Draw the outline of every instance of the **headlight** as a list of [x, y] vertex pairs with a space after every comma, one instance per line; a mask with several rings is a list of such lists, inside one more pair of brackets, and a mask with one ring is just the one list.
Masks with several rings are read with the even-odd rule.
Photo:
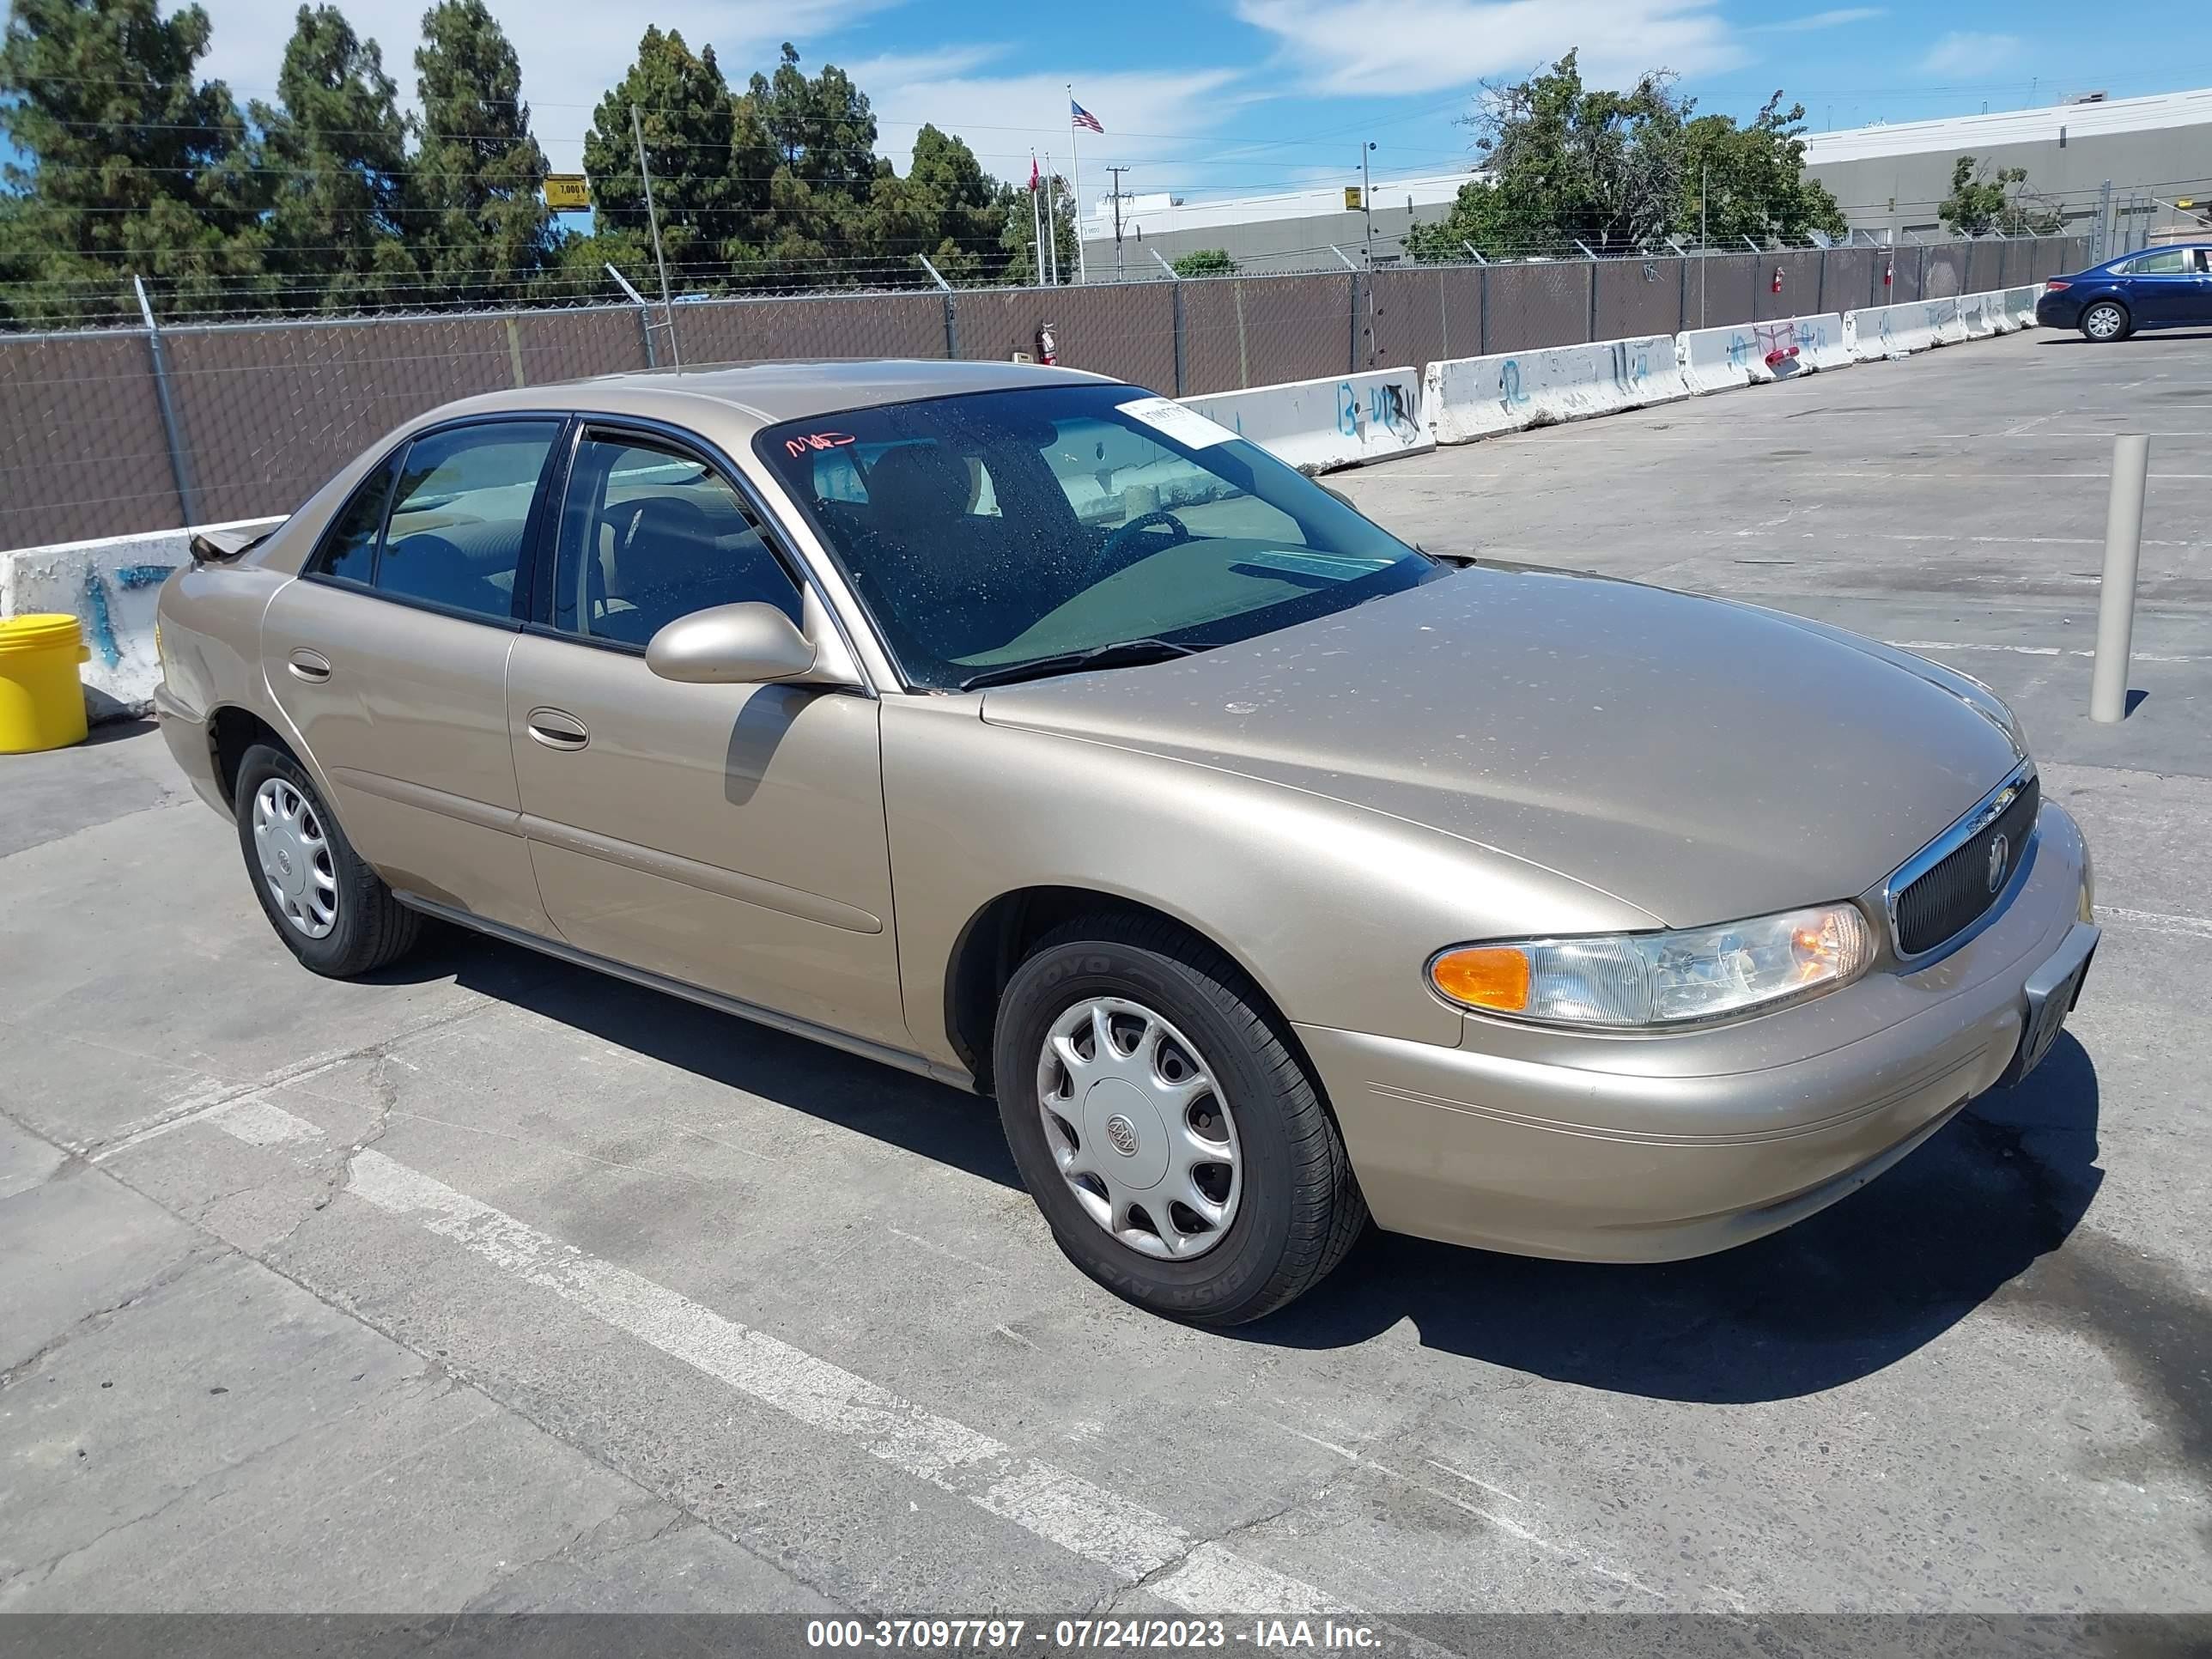
[[1456, 947], [1441, 953], [1429, 963], [1430, 981], [1449, 1000], [1480, 1012], [1544, 1024], [1612, 1029], [1664, 1027], [1766, 1008], [1848, 982], [1863, 971], [1874, 955], [1870, 930], [1854, 905], [1838, 903], [1706, 927], [1652, 933], [1489, 943]]

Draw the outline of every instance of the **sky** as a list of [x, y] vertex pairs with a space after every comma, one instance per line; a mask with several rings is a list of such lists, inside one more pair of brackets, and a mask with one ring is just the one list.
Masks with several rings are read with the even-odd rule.
[[[884, 152], [903, 169], [915, 131], [925, 121], [962, 135], [995, 174], [1026, 179], [1031, 151], [1050, 152], [1063, 175], [1070, 165], [1066, 82], [1106, 131], [1079, 134], [1085, 197], [1109, 188], [1109, 163], [1127, 164], [1125, 190], [1194, 199], [1356, 181], [1363, 142], [1376, 179], [1437, 174], [1468, 166], [1472, 135], [1455, 123], [1485, 81], [1515, 80], [1578, 46], [1586, 80], [1623, 84], [1647, 68], [1672, 69], [1701, 109], [1747, 117], [1777, 88], [1805, 105], [1813, 130], [2053, 103], [2066, 94], [2100, 88], [2117, 97], [2212, 84], [2212, 8], [2197, 0], [2126, 0], [2126, 29], [2084, 29], [2081, 8], [2054, 0], [1952, 0], [1942, 6], [1698, 0], [1116, 0], [1112, 5], [1038, 6], [1034, 0], [852, 0], [811, 9], [760, 0], [662, 0], [644, 8], [566, 0], [487, 0], [517, 46], [536, 130], [556, 171], [577, 169], [592, 105], [630, 60], [646, 21], [714, 47], [726, 76], [738, 86], [790, 40], [811, 70], [826, 60], [843, 66], [873, 101]], [[202, 72], [224, 77], [240, 100], [268, 94], [298, 0], [201, 0], [212, 18], [212, 48]], [[358, 30], [382, 44], [387, 67], [410, 102], [422, 0], [339, 0]]]

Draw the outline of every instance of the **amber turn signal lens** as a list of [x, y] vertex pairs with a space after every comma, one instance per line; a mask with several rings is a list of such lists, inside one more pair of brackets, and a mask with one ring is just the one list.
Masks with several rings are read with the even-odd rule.
[[1449, 951], [1436, 959], [1431, 969], [1431, 976], [1437, 989], [1448, 998], [1470, 1006], [1512, 1012], [1524, 1011], [1529, 1003], [1531, 976], [1528, 957], [1521, 949], [1506, 947], [1472, 947]]

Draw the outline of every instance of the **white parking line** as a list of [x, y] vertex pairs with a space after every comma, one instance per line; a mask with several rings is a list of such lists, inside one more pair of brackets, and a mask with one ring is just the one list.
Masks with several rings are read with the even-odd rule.
[[2118, 923], [2124, 927], [2142, 927], [2151, 931], [2169, 932], [2199, 938], [2212, 939], [2212, 918], [2161, 913], [2150, 913], [2099, 904], [2096, 908], [2096, 920], [2101, 923]]
[[[1923, 641], [1887, 641], [1895, 648], [1919, 652], [1939, 651], [1996, 652], [2045, 657], [2063, 656], [2093, 658], [2095, 654], [2093, 649], [2028, 646], [2011, 644]], [[2131, 651], [2130, 660], [2169, 663], [2190, 663], [2209, 659], [2197, 656], [2163, 654]]]
[[[806, 1425], [860, 1443], [867, 1454], [1093, 1563], [1116, 1578], [1193, 1613], [1366, 1617], [1321, 1589], [1212, 1542], [1200, 1542], [1168, 1519], [768, 1334], [731, 1320], [635, 1273], [585, 1252], [374, 1150], [352, 1154], [346, 1190], [381, 1212], [415, 1221], [520, 1281], [552, 1292], [623, 1333]], [[260, 1146], [324, 1140], [318, 1127], [258, 1097], [222, 1103], [193, 1116], [243, 1141]], [[1396, 1644], [1433, 1656], [1445, 1651], [1409, 1632], [1392, 1630]]]

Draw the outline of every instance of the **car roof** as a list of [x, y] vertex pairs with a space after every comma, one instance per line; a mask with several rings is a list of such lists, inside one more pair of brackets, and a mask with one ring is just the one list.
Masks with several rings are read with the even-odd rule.
[[553, 408], [665, 416], [675, 422], [698, 417], [701, 400], [720, 405], [750, 425], [763, 426], [889, 403], [909, 402], [972, 392], [1088, 382], [1112, 382], [1112, 377], [1041, 365], [999, 361], [870, 360], [755, 363], [739, 366], [704, 366], [620, 374], [503, 391], [461, 400], [434, 411], [437, 421], [481, 413]]
[[2103, 263], [2106, 265], [2113, 264], [2148, 254], [2172, 251], [2185, 252], [2197, 251], [2212, 251], [2212, 242], [2179, 242], [2156, 245], [2136, 248], [2112, 257]]

